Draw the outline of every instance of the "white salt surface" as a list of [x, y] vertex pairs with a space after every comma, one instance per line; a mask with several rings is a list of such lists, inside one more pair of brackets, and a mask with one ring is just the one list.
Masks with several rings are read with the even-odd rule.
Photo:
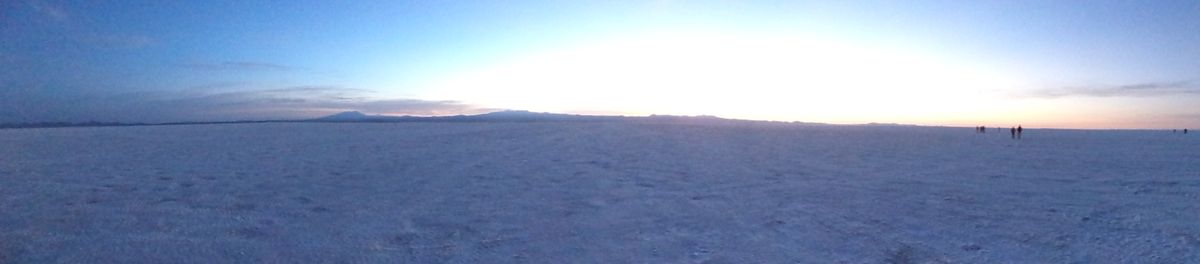
[[1003, 133], [976, 134], [969, 128], [814, 126], [737, 122], [719, 125], [615, 123], [439, 123], [339, 124], [295, 123], [0, 130], [0, 263], [331, 263], [998, 263], [1200, 263], [1200, 134], [1140, 131], [1028, 130], [1020, 142]]

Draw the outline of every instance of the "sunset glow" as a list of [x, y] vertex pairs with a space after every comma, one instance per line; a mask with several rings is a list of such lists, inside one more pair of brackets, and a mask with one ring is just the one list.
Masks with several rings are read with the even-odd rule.
[[933, 54], [871, 46], [807, 36], [752, 36], [732, 34], [686, 35], [656, 34], [647, 36], [603, 41], [534, 54], [468, 71], [431, 86], [426, 96], [430, 98], [456, 98], [490, 107], [508, 107], [557, 112], [605, 112], [636, 114], [674, 114], [691, 115], [708, 114], [751, 119], [786, 120], [809, 120], [823, 122], [861, 122], [876, 119], [915, 121], [967, 120], [972, 116], [987, 115], [987, 107], [1003, 104], [1003, 91], [1022, 88], [1018, 82], [988, 67], [940, 58]]
[[206, 5], [195, 3], [136, 4], [116, 2], [84, 5], [45, 0], [27, 0], [1, 4], [4, 42], [0, 42], [0, 122], [108, 121], [153, 122], [305, 118], [347, 111], [397, 115], [455, 115], [508, 109], [581, 114], [668, 115], [712, 115], [729, 118], [845, 124], [876, 123], [965, 126], [983, 125], [1082, 128], [1157, 128], [1200, 127], [1199, 46], [1200, 19], [1194, 2], [1104, 2], [1084, 5], [1061, 2], [735, 2], [664, 1], [622, 3], [606, 2], [539, 3], [527, 2], [480, 2], [457, 4], [379, 2], [283, 4], [249, 3]]

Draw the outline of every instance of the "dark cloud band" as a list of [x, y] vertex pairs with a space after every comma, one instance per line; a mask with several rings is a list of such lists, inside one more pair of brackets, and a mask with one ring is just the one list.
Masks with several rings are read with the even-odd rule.
[[292, 119], [311, 118], [343, 111], [359, 111], [371, 113], [402, 115], [445, 115], [482, 113], [488, 110], [456, 101], [440, 101], [409, 99], [387, 99], [368, 96], [373, 91], [332, 86], [298, 86], [270, 89], [220, 92], [152, 91], [83, 95], [70, 98], [61, 98], [30, 95], [0, 98], [0, 122], [82, 122], [86, 121], [155, 123], [160, 122], [260, 120]]
[[1163, 96], [1186, 94], [1200, 94], [1200, 87], [1193, 82], [1187, 81], [1180, 81], [1176, 82], [1155, 82], [1108, 86], [1079, 86], [1037, 90], [1025, 95], [1025, 97], [1048, 98], [1073, 97], [1140, 97]]
[[263, 62], [239, 61], [225, 61], [227, 62], [213, 64], [209, 63], [193, 63], [179, 64], [176, 66], [199, 70], [249, 70], [286, 71], [297, 70], [297, 67]]

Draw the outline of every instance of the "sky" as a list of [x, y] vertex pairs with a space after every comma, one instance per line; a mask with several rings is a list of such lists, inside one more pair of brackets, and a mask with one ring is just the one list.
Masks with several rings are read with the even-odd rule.
[[0, 122], [181, 122], [309, 118], [346, 111], [396, 115], [439, 115], [474, 114], [505, 109], [584, 114], [631, 115], [712, 115], [729, 118], [845, 124], [886, 123], [957, 126], [1011, 126], [1071, 128], [1200, 128], [1200, 1], [456, 1], [104, 1], [0, 0]]

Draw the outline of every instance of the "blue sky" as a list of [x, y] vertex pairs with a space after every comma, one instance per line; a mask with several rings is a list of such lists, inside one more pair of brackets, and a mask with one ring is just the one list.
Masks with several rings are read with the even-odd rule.
[[713, 115], [737, 118], [838, 123], [890, 122], [935, 125], [972, 125], [1101, 128], [1155, 128], [1200, 127], [1200, 20], [1200, 3], [1189, 1], [520, 1], [442, 2], [420, 1], [79, 1], [17, 0], [0, 2], [0, 118], [0, 122], [77, 121], [153, 122], [301, 118], [352, 110], [384, 114], [445, 115], [507, 109], [580, 113]]

